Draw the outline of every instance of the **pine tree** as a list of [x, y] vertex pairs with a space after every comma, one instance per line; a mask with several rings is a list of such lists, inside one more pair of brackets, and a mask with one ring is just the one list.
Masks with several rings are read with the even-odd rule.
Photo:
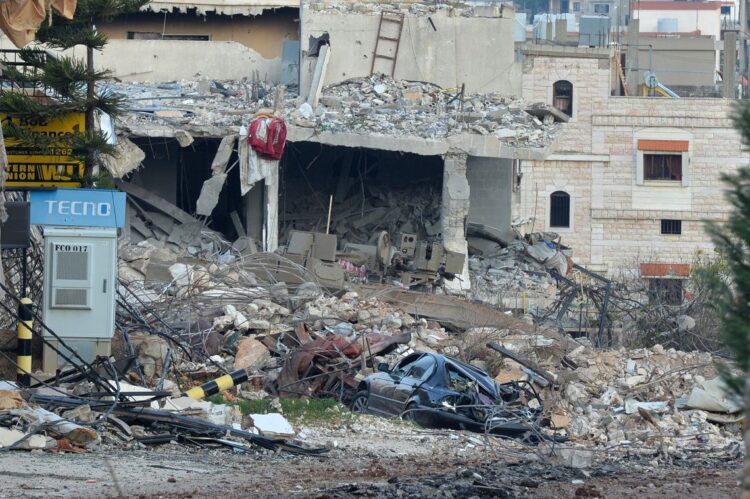
[[[715, 298], [713, 302], [722, 326], [722, 336], [725, 343], [732, 353], [736, 367], [743, 373], [738, 376], [731, 374], [728, 369], [724, 369], [723, 377], [738, 397], [744, 397], [746, 416], [746, 421], [750, 421], [750, 166], [744, 166], [732, 174], [724, 174], [721, 179], [728, 184], [727, 198], [733, 209], [725, 225], [710, 224], [708, 230], [712, 237], [718, 254], [727, 269], [727, 275], [714, 274], [711, 279]], [[744, 101], [739, 106], [734, 117], [735, 124], [745, 144], [750, 144], [750, 103]], [[744, 438], [746, 457], [743, 485], [743, 498], [750, 499], [750, 427], [746, 426]]]
[[111, 76], [108, 71], [95, 71], [94, 66], [94, 52], [104, 47], [108, 41], [106, 36], [96, 30], [96, 23], [139, 10], [149, 0], [78, 0], [75, 17], [71, 21], [54, 13], [50, 23], [45, 23], [37, 33], [37, 40], [47, 48], [66, 50], [82, 44], [86, 49], [86, 60], [67, 55], [52, 57], [40, 48], [21, 49], [20, 56], [27, 66], [27, 70], [15, 69], [11, 66], [4, 71], [4, 78], [23, 88], [45, 89], [42, 96], [39, 92], [5, 92], [0, 95], [0, 111], [16, 116], [38, 120], [56, 118], [74, 112], [85, 113], [86, 130], [63, 139], [40, 137], [10, 123], [4, 123], [6, 138], [17, 140], [22, 147], [49, 153], [53, 149], [65, 148], [72, 150], [74, 157], [84, 161], [85, 167], [84, 177], [80, 179], [84, 186], [91, 186], [95, 180], [93, 174], [95, 167], [101, 166], [100, 158], [105, 155], [113, 155], [115, 151], [103, 132], [96, 129], [96, 109], [115, 117], [123, 112], [124, 96], [105, 90], [97, 90], [97, 84]]

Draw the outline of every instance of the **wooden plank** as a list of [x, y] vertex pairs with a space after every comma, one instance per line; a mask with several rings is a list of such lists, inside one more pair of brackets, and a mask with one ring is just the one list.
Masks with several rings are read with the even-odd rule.
[[176, 220], [184, 224], [193, 223], [197, 221], [194, 217], [176, 206], [144, 188], [132, 183], [115, 180], [117, 187], [128, 194], [150, 204]]

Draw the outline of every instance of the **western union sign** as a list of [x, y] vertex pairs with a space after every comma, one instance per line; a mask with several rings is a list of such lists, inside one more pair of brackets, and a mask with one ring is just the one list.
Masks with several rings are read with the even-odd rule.
[[49, 120], [10, 116], [0, 112], [0, 120], [5, 124], [10, 121], [16, 126], [25, 129], [32, 134], [54, 138], [58, 137], [64, 139], [48, 150], [36, 150], [24, 146], [12, 138], [5, 141], [8, 161], [6, 186], [23, 188], [44, 187], [80, 187], [80, 181], [75, 179], [83, 177], [85, 170], [83, 162], [72, 156], [73, 151], [65, 140], [85, 130], [85, 113], [72, 113], [63, 117]]

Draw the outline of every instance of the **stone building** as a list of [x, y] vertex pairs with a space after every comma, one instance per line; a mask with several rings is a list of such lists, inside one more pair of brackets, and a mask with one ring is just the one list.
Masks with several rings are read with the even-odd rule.
[[573, 260], [592, 269], [612, 274], [622, 271], [633, 271], [647, 278], [685, 277], [697, 256], [712, 252], [713, 245], [704, 230], [705, 221], [724, 221], [730, 208], [724, 197], [720, 175], [748, 163], [748, 151], [743, 146], [730, 117], [734, 102], [726, 99], [615, 97], [611, 52], [607, 49], [528, 46], [524, 49], [523, 86], [525, 99], [542, 100], [561, 108], [566, 106], [573, 114], [545, 160], [523, 162], [520, 172], [520, 194], [514, 204], [514, 215], [534, 218], [534, 230], [549, 230], [561, 234], [563, 243], [573, 247]]

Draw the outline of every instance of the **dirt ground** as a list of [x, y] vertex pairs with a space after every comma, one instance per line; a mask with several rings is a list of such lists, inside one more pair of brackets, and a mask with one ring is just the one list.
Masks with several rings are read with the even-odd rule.
[[92, 498], [115, 497], [171, 498], [182, 497], [292, 497], [296, 498], [397, 497], [605, 498], [730, 498], [737, 496], [740, 461], [718, 463], [699, 461], [656, 465], [642, 459], [609, 459], [601, 455], [588, 470], [563, 467], [539, 458], [533, 449], [482, 438], [472, 433], [427, 430], [365, 416], [356, 422], [332, 428], [300, 428], [301, 440], [310, 445], [325, 445], [332, 450], [324, 457], [304, 457], [268, 452], [244, 454], [222, 449], [199, 449], [178, 444], [169, 444], [151, 448], [116, 449], [105, 446], [86, 454], [59, 454], [17, 451], [0, 453], [0, 497], [69, 497]]

